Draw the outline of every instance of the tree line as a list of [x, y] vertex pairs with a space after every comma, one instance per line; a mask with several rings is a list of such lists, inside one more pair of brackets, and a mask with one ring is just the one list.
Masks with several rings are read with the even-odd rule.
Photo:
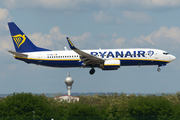
[[17, 117], [36, 117], [36, 119], [46, 117], [51, 118], [66, 117], [64, 118], [71, 117], [77, 117], [77, 119], [84, 116], [87, 117], [89, 116], [97, 118], [100, 117], [106, 119], [113, 119], [125, 117], [125, 118], [129, 119], [133, 117], [135, 118], [144, 116], [145, 117], [151, 117], [158, 118], [174, 116], [178, 119], [180, 119], [180, 105], [180, 92], [175, 93], [174, 95], [170, 94], [152, 95], [143, 95], [136, 96], [135, 94], [127, 95], [123, 93], [119, 96], [117, 93], [109, 94], [104, 94], [100, 95], [96, 94], [91, 96], [89, 95], [83, 95], [79, 96], [80, 100], [79, 102], [68, 103], [67, 101], [60, 102], [51, 98], [46, 97], [44, 94], [38, 95], [34, 95], [30, 93], [14, 93], [10, 95], [5, 98], [0, 99], [0, 118]]

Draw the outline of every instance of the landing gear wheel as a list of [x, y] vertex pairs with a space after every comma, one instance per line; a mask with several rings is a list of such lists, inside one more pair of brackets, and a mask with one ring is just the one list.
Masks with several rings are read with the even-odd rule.
[[95, 73], [95, 69], [93, 68], [88, 72], [92, 75]]
[[159, 72], [162, 70], [159, 68], [156, 70]]

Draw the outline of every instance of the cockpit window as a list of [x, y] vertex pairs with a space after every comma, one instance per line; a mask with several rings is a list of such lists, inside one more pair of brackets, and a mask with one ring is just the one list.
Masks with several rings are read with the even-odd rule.
[[168, 55], [170, 53], [163, 53], [164, 55]]

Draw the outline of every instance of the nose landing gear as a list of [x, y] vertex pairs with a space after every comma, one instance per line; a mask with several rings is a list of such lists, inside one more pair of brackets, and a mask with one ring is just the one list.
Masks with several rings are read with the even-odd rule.
[[160, 66], [162, 65], [158, 65], [158, 67], [157, 71], [160, 72], [161, 70]]
[[159, 73], [161, 70], [159, 66], [157, 70]]
[[88, 72], [92, 75], [95, 73], [95, 69], [93, 68]]
[[162, 66], [166, 66], [166, 64], [160, 64], [162, 65], [158, 65], [158, 67], [157, 71], [160, 72], [161, 71], [160, 67]]

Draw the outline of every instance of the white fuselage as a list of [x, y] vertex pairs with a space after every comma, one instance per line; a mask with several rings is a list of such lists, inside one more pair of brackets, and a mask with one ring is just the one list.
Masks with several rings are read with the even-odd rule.
[[[120, 60], [121, 62], [121, 66], [148, 65], [158, 65], [160, 66], [170, 62], [176, 59], [175, 56], [174, 56], [170, 54], [165, 51], [157, 49], [149, 49], [138, 48], [134, 49], [107, 49], [87, 50], [82, 50], [82, 51], [94, 56], [95, 56], [104, 60]], [[27, 52], [23, 54], [27, 54], [28, 56], [27, 58], [17, 57], [15, 55], [16, 59], [22, 60], [28, 63], [32, 63], [46, 66], [57, 67], [90, 67], [83, 64], [83, 61], [81, 61], [80, 56], [75, 52], [71, 50], [67, 50], [63, 51], [51, 51], [31, 52]], [[97, 65], [93, 66], [96, 67], [100, 67]]]

